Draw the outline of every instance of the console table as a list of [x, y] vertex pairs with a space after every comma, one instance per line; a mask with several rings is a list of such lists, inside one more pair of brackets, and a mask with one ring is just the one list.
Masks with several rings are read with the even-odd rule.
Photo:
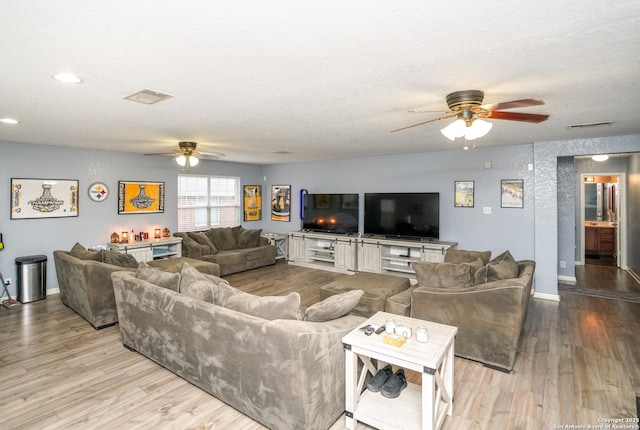
[[112, 243], [108, 244], [108, 250], [130, 254], [134, 256], [138, 262], [144, 262], [161, 259], [182, 257], [182, 238], [178, 237], [165, 238], [142, 241], [133, 241], [129, 243]]
[[[450, 326], [383, 312], [378, 312], [344, 337], [342, 341], [345, 351], [346, 375], [346, 400], [345, 411], [347, 428], [353, 430], [359, 421], [380, 429], [425, 430], [435, 430], [440, 429], [447, 415], [452, 415], [454, 392], [454, 343], [457, 327]], [[386, 398], [379, 393], [374, 393], [363, 389], [368, 371], [373, 375], [387, 363], [422, 373], [422, 386], [410, 383], [395, 400]], [[398, 325], [411, 328], [414, 334], [400, 348], [383, 342], [384, 333], [367, 335], [358, 328], [370, 324], [380, 327], [385, 324], [386, 319], [394, 319]], [[417, 342], [415, 334], [417, 326], [425, 326], [428, 330], [430, 340], [426, 343]], [[358, 360], [362, 361], [364, 366], [358, 376]], [[371, 359], [378, 360], [378, 368], [374, 366]]]

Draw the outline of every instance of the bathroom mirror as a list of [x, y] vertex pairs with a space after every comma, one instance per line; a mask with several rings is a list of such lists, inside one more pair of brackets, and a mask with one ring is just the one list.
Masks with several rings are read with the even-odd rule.
[[605, 221], [614, 222], [616, 219], [616, 201], [617, 177], [586, 177], [584, 185], [585, 206], [584, 204], [585, 221]]

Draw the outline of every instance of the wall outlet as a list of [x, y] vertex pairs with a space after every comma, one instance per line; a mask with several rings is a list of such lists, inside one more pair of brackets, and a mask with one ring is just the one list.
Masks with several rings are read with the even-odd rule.
[[11, 278], [5, 278], [4, 281], [5, 281], [5, 285], [7, 286], [11, 286]]
[[491, 214], [492, 212], [492, 208], [490, 207], [483, 207], [483, 214]]
[[560, 268], [566, 268], [566, 262], [564, 261], [560, 261]]

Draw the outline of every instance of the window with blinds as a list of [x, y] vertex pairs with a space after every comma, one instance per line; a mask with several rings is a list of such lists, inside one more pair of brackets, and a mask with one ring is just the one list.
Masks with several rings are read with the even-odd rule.
[[239, 177], [204, 176], [193, 175], [178, 175], [178, 231], [191, 231], [202, 230], [213, 227], [231, 227], [240, 225], [241, 219], [241, 189]]

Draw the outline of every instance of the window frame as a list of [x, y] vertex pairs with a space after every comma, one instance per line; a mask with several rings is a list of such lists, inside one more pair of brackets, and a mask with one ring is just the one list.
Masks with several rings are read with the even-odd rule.
[[[177, 188], [177, 217], [178, 231], [197, 231], [212, 228], [237, 226], [241, 224], [242, 206], [242, 191], [241, 178], [236, 176], [208, 175], [178, 174]], [[182, 184], [183, 178], [206, 179], [205, 191], [197, 182], [192, 189], [192, 195], [185, 193], [187, 186]], [[230, 197], [233, 204], [216, 201], [226, 192], [231, 191]], [[199, 210], [206, 210], [206, 223], [197, 223]], [[215, 187], [218, 181], [235, 181], [232, 187]], [[220, 214], [225, 213], [234, 215], [232, 219], [227, 219]], [[186, 204], [182, 201], [191, 197], [193, 204]], [[189, 219], [185, 220], [185, 213], [190, 213]], [[227, 212], [228, 208], [232, 210]], [[204, 197], [204, 205], [202, 202]]]

